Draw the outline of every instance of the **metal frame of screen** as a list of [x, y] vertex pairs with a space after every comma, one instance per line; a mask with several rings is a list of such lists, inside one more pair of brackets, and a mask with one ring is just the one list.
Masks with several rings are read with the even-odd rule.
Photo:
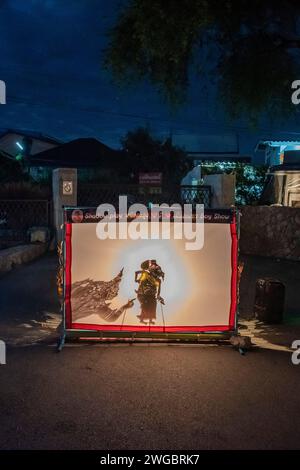
[[232, 243], [231, 244], [231, 303], [229, 315], [229, 320], [227, 325], [202, 326], [191, 327], [179, 326], [154, 326], [102, 325], [76, 323], [72, 323], [71, 288], [72, 243], [72, 222], [68, 221], [66, 216], [67, 212], [75, 209], [86, 210], [96, 210], [92, 208], [78, 207], [65, 208], [64, 239], [64, 291], [63, 314], [63, 335], [61, 339], [59, 349], [63, 346], [66, 337], [71, 338], [117, 338], [136, 339], [136, 338], [189, 340], [198, 341], [202, 339], [225, 339], [237, 332], [238, 302], [238, 250], [239, 228], [239, 212], [235, 209], [230, 209], [210, 210], [210, 213], [231, 213], [230, 230]]

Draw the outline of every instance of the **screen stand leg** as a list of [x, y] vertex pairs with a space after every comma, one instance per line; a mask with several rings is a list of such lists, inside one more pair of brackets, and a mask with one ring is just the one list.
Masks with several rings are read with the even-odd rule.
[[61, 352], [64, 346], [66, 337], [66, 333], [64, 332], [63, 332], [59, 339], [57, 346], [57, 352]]
[[249, 351], [251, 348], [252, 347], [251, 338], [246, 336], [241, 336], [237, 334], [235, 334], [230, 338], [230, 342], [233, 347], [238, 350], [241, 355], [245, 355], [246, 351]]

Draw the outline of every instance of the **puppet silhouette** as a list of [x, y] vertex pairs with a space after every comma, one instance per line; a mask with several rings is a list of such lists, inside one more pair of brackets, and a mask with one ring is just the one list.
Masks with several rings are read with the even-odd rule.
[[119, 286], [123, 276], [123, 268], [114, 279], [107, 281], [95, 281], [89, 278], [72, 284], [72, 302], [73, 320], [93, 314], [98, 314], [102, 320], [109, 322], [115, 322], [125, 311], [134, 305], [134, 299], [128, 300], [128, 302], [119, 308], [115, 309], [110, 308], [111, 301], [118, 295], [119, 290]]
[[164, 300], [160, 295], [161, 285], [161, 281], [164, 280], [164, 273], [161, 268], [157, 263], [156, 260], [145, 260], [141, 265], [141, 270], [135, 272], [135, 282], [138, 282], [138, 289], [136, 290], [137, 296], [141, 309], [140, 313], [137, 317], [141, 323], [152, 325], [155, 325], [157, 302], [159, 302], [164, 305]]

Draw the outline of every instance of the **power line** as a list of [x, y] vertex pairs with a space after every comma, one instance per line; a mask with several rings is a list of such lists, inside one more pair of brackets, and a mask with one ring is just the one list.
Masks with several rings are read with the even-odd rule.
[[[217, 127], [221, 130], [242, 131], [252, 131], [252, 127], [239, 125], [233, 126], [229, 126], [219, 122], [211, 122], [200, 120], [198, 120], [196, 124], [186, 120], [184, 121], [180, 121], [169, 118], [161, 118], [153, 116], [120, 112], [96, 107], [75, 105], [75, 110], [88, 113], [103, 114], [122, 117], [128, 119], [130, 119], [162, 122], [169, 123], [174, 126], [174, 125], [183, 126], [187, 129], [192, 127], [196, 128], [200, 125], [210, 128], [215, 128]], [[48, 107], [58, 109], [64, 109], [66, 112], [66, 103], [62, 104], [63, 103], [52, 102], [50, 103], [35, 101], [26, 97], [20, 97], [8, 95], [7, 100], [16, 103], [33, 106], [44, 107]], [[256, 133], [261, 132], [277, 132], [274, 128], [260, 127], [256, 130]], [[287, 133], [300, 134], [294, 131], [291, 132], [287, 131], [279, 131], [282, 133]], [[74, 103], [70, 103], [70, 105], [74, 110]]]
[[[166, 122], [175, 125], [175, 124], [183, 126], [187, 128], [186, 124], [192, 127], [196, 128], [200, 125], [213, 128], [216, 127], [224, 129], [222, 130], [241, 131], [253, 131], [252, 127], [248, 125], [225, 125], [219, 122], [212, 122], [197, 120], [197, 123], [186, 120], [182, 121], [175, 120], [171, 118], [161, 118], [153, 116], [121, 112], [113, 111], [101, 108], [88, 106], [89, 107], [84, 107], [76, 105], [76, 110], [91, 113], [108, 114], [106, 115], [118, 116], [130, 119], [138, 119], [161, 122]], [[26, 69], [19, 70], [15, 69], [14, 70], [6, 67], [3, 69], [1, 66], [1, 70], [7, 70], [19, 75], [25, 72], [33, 77], [37, 76], [42, 77], [48, 81], [51, 85], [55, 86], [54, 80], [61, 79], [73, 81], [75, 80], [81, 82], [85, 80], [80, 77], [55, 75], [47, 72], [47, 74]], [[37, 106], [57, 108], [65, 109], [65, 106], [60, 103], [42, 103], [34, 101], [30, 101], [28, 98], [9, 96], [8, 94], [8, 99], [17, 103], [26, 104], [33, 106]], [[278, 130], [270, 127], [260, 127], [254, 132], [279, 132]], [[294, 131], [291, 132], [287, 131], [281, 131], [279, 133], [292, 134], [300, 134]], [[75, 106], [72, 102], [71, 106]], [[208, 102], [207, 97], [205, 102]]]

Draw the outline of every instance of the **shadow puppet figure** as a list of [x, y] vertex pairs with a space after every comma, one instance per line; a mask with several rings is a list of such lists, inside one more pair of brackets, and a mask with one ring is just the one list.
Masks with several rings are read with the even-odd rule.
[[120, 282], [123, 277], [123, 268], [111, 281], [96, 281], [90, 278], [72, 283], [72, 306], [73, 320], [75, 321], [79, 318], [85, 317], [89, 315], [96, 314], [103, 320], [107, 322], [116, 322], [123, 313], [128, 309], [133, 307], [135, 299], [131, 299], [125, 304], [118, 308], [111, 308], [111, 301], [118, 296]]
[[156, 313], [157, 301], [164, 305], [164, 299], [160, 296], [161, 284], [161, 280], [164, 280], [164, 273], [161, 268], [156, 262], [156, 260], [146, 260], [141, 265], [141, 270], [135, 272], [135, 282], [138, 282], [138, 289], [136, 290], [137, 296], [141, 306], [141, 311], [137, 318], [139, 318], [140, 322], [145, 324], [154, 325], [156, 318]]

